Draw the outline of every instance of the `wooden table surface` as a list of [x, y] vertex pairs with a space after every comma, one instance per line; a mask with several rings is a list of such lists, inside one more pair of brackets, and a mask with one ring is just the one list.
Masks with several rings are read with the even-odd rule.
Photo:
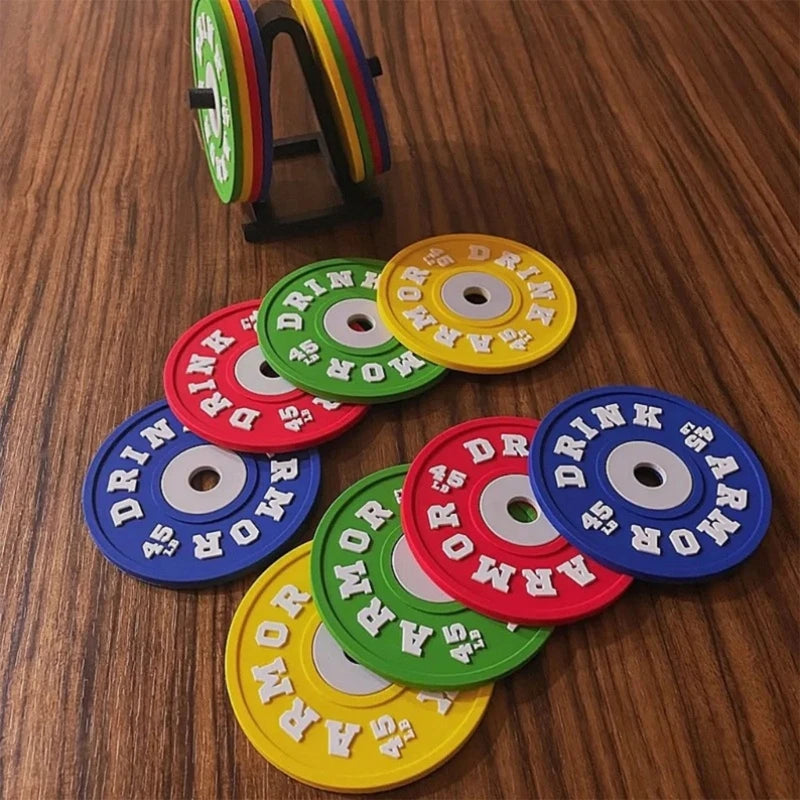
[[[83, 523], [78, 493], [88, 462], [106, 433], [131, 413], [162, 395], [161, 366], [171, 343], [192, 321], [228, 303], [262, 295], [280, 275], [311, 260], [349, 254], [386, 258], [415, 239], [451, 231], [483, 231], [525, 241], [552, 257], [569, 275], [580, 301], [576, 332], [560, 354], [531, 371], [486, 379], [456, 374], [420, 398], [379, 408], [340, 442], [325, 447], [322, 498], [303, 538], [338, 492], [371, 470], [409, 460], [432, 435], [461, 420], [488, 414], [541, 415], [568, 394], [606, 382], [655, 385], [711, 408], [749, 440], [764, 462], [776, 501], [770, 531], [757, 554], [728, 577], [701, 586], [665, 587], [639, 582], [605, 614], [558, 630], [537, 659], [498, 686], [486, 718], [465, 748], [436, 774], [393, 793], [402, 798], [798, 797], [797, 443], [798, 425], [798, 4], [775, 2], [376, 2], [352, 5], [358, 28], [386, 69], [379, 83], [393, 148], [394, 167], [377, 183], [386, 205], [382, 220], [270, 245], [250, 246], [241, 238], [242, 207], [223, 207], [215, 198], [186, 104], [190, 75], [187, 2], [3, 0], [0, 4], [2, 222], [0, 476], [0, 796], [105, 798], [324, 797], [266, 765], [235, 724], [223, 686], [223, 646], [229, 622], [252, 578], [202, 592], [155, 589], [122, 574], [96, 551]], [[276, 133], [299, 133], [312, 124], [288, 48], [276, 52]], [[326, 178], [313, 160], [278, 168], [274, 191], [284, 206], [323, 198]]]

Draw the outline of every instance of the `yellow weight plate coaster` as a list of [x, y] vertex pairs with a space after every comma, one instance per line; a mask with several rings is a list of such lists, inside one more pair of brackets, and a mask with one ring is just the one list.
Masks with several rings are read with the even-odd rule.
[[577, 303], [572, 285], [559, 267], [542, 254], [526, 245], [508, 239], [478, 234], [450, 234], [426, 239], [409, 246], [389, 260], [380, 276], [377, 295], [378, 310], [385, 325], [400, 342], [417, 354], [435, 363], [456, 370], [475, 373], [501, 373], [517, 371], [534, 365], [550, 357], [565, 343], [575, 323]]
[[232, 8], [229, 0], [218, 0], [224, 16], [231, 50], [236, 89], [242, 122], [243, 154], [241, 180], [237, 184], [238, 192], [234, 196], [234, 200], [243, 202], [248, 200], [252, 191], [253, 171], [253, 135], [247, 76], [241, 41]]
[[348, 97], [338, 64], [318, 13], [312, 0], [292, 0], [292, 6], [306, 30], [327, 87], [332, 108], [342, 139], [352, 179], [357, 184], [365, 180], [365, 164], [357, 129]]
[[[421, 691], [391, 683], [351, 661], [323, 626], [311, 597], [310, 542], [287, 553], [264, 572], [246, 594], [236, 612], [228, 636], [225, 658], [226, 683], [234, 713], [247, 738], [269, 762], [301, 782], [332, 791], [353, 792], [379, 791], [406, 784], [438, 768], [467, 741], [484, 714], [493, 690], [491, 683], [465, 692]], [[367, 626], [379, 626], [383, 611], [366, 609], [361, 623]]]

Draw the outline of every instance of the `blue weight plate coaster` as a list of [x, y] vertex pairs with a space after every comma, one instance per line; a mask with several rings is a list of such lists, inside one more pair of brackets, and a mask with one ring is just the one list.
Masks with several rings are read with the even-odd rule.
[[544, 417], [533, 440], [528, 468], [534, 492], [546, 517], [575, 547], [610, 568], [649, 581], [689, 581], [708, 578], [731, 569], [752, 554], [765, 535], [771, 516], [771, 493], [765, 472], [755, 453], [739, 435], [714, 415], [686, 400], [659, 390], [632, 386], [610, 386], [579, 393], [562, 402]]
[[[83, 488], [83, 508], [89, 531], [104, 556], [121, 569], [142, 580], [175, 588], [197, 587], [224, 582], [273, 560], [305, 520], [319, 491], [320, 463], [316, 449], [273, 456], [235, 453], [210, 444], [183, 428], [164, 401], [157, 401], [127, 419], [107, 437], [92, 460]], [[208, 482], [198, 483], [204, 472]]]

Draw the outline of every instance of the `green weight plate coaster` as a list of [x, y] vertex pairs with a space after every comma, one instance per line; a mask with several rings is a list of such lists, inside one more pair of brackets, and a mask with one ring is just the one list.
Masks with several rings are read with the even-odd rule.
[[399, 506], [407, 466], [396, 466], [367, 475], [340, 495], [323, 516], [312, 542], [311, 576], [314, 600], [327, 628], [344, 650], [362, 666], [401, 684], [437, 689], [459, 689], [495, 680], [514, 671], [536, 654], [550, 635], [551, 628], [520, 627], [487, 618], [455, 601], [431, 582], [414, 559], [401, 528]]
[[335, 259], [312, 263], [290, 273], [276, 283], [264, 298], [258, 313], [257, 328], [259, 343], [267, 361], [277, 373], [293, 384], [319, 397], [345, 402], [380, 403], [409, 397], [427, 389], [445, 374], [445, 369], [420, 358], [399, 343], [386, 329], [377, 312], [376, 286], [383, 263], [373, 259]]

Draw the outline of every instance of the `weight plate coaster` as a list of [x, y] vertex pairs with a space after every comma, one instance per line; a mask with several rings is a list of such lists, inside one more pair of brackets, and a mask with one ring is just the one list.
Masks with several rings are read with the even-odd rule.
[[299, 781], [331, 791], [354, 792], [378, 791], [404, 785], [436, 769], [464, 745], [484, 714], [492, 692], [492, 684], [458, 693], [410, 689], [387, 681], [349, 659], [328, 632], [315, 609], [310, 590], [310, 542], [287, 553], [261, 575], [246, 594], [236, 612], [228, 636], [225, 657], [226, 686], [234, 714], [248, 740], [271, 764]]
[[494, 620], [466, 608], [433, 583], [416, 561], [401, 528], [399, 503], [407, 466], [395, 466], [368, 475], [342, 493], [325, 512], [312, 541], [311, 576], [314, 601], [329, 632], [351, 657], [380, 675], [406, 685], [438, 689], [457, 689], [496, 680], [520, 667], [540, 650], [552, 630], [548, 628], [528, 628]]
[[561, 533], [582, 551], [610, 567], [650, 581], [692, 581], [724, 573], [751, 555], [762, 541], [770, 521], [772, 502], [768, 479], [755, 453], [735, 431], [707, 410], [677, 396], [654, 389], [634, 386], [609, 386], [583, 392], [566, 399], [546, 415], [533, 441], [530, 463], [534, 491], [543, 509]]
[[569, 280], [553, 262], [528, 246], [507, 239], [477, 234], [451, 234], [427, 239], [405, 248], [385, 265], [378, 289], [378, 308], [385, 325], [407, 347], [435, 363], [465, 372], [484, 373], [512, 372], [532, 366], [552, 356], [566, 341], [576, 320], [576, 298]]
[[631, 585], [631, 577], [610, 570], [585, 555], [557, 532], [534, 498], [527, 471], [530, 440], [538, 422], [518, 417], [490, 417], [463, 422], [434, 437], [414, 459], [404, 486], [401, 518], [408, 542], [419, 563], [437, 585], [472, 608], [494, 618], [524, 624], [565, 624], [598, 612], [616, 600]]
[[210, 172], [217, 194], [224, 203], [230, 203], [235, 196], [236, 176], [241, 169], [242, 147], [242, 132], [230, 44], [225, 21], [219, 0], [195, 0], [192, 6], [191, 22], [192, 42], [192, 58], [195, 86], [214, 90], [215, 108], [198, 110], [199, 125]]
[[105, 439], [92, 460], [83, 487], [83, 508], [89, 531], [103, 555], [122, 570], [142, 580], [176, 588], [195, 587], [224, 582], [263, 565], [275, 557], [304, 522], [316, 497], [320, 481], [319, 455], [313, 450], [277, 456], [237, 454], [208, 443], [184, 429], [163, 401], [155, 402], [124, 421]]
[[164, 369], [164, 384], [166, 396], [171, 408], [180, 421], [196, 434], [217, 445], [239, 451], [276, 453], [297, 450], [319, 445], [336, 437], [350, 428], [366, 414], [368, 406], [344, 404], [316, 397], [294, 386], [271, 370], [260, 349], [255, 328], [259, 300], [250, 300], [220, 309], [197, 322], [179, 338], [170, 351]]
[[357, 403], [378, 403], [405, 398], [427, 389], [444, 375], [444, 370], [419, 357], [398, 342], [383, 325], [376, 309], [375, 288], [383, 262], [367, 259], [333, 259], [307, 265], [283, 277], [267, 293], [259, 310], [257, 323], [258, 339], [265, 357], [277, 373], [292, 383], [319, 397]]

